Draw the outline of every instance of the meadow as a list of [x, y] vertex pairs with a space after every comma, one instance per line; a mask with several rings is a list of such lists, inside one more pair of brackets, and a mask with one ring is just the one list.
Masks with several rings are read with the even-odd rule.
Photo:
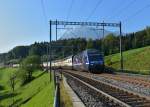
[[[123, 52], [123, 56], [124, 66], [125, 71], [124, 72], [136, 73], [143, 74], [150, 74], [150, 46], [145, 47], [136, 49], [134, 49]], [[117, 54], [113, 54], [105, 57], [105, 64], [110, 67], [114, 68], [118, 70], [120, 69], [120, 55], [118, 52]]]
[[47, 73], [42, 73], [44, 72], [39, 70], [35, 71], [34, 71], [33, 75], [35, 79], [28, 83], [28, 84], [21, 86], [19, 81], [18, 80], [15, 87], [15, 91], [13, 92], [10, 87], [8, 83], [9, 77], [12, 73], [17, 71], [19, 69], [15, 68], [1, 68], [0, 71], [0, 107], [16, 106], [31, 107], [44, 107], [42, 106], [51, 107], [53, 105], [54, 89], [53, 82], [50, 83], [49, 80], [49, 74]]

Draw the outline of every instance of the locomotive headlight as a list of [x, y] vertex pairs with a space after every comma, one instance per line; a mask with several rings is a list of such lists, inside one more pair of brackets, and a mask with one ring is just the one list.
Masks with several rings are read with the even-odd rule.
[[86, 64], [89, 64], [87, 61]]
[[95, 64], [89, 64], [93, 66]]

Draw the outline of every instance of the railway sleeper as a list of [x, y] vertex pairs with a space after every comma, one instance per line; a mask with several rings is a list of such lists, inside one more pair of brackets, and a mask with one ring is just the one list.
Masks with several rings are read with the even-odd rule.
[[109, 95], [117, 97], [122, 96], [127, 96], [127, 95], [123, 93], [119, 93], [115, 92], [117, 93], [107, 92]]
[[143, 101], [143, 99], [142, 98], [138, 98], [130, 97], [131, 98], [127, 98], [123, 99], [125, 98], [120, 99], [124, 101], [124, 102], [128, 102], [141, 100]]
[[142, 102], [128, 102], [126, 103], [134, 107], [142, 107], [149, 106], [150, 107], [150, 103], [146, 102], [148, 103]]
[[112, 100], [106, 97], [104, 97], [104, 98], [100, 100], [103, 102], [105, 102], [103, 103], [109, 107], [120, 107], [120, 105], [116, 103]]
[[133, 101], [129, 102], [126, 103], [134, 105], [139, 105], [150, 104], [150, 102], [146, 101]]
[[138, 98], [143, 99], [145, 98], [141, 98], [137, 96], [134, 96], [125, 94], [122, 96], [117, 96], [120, 98]]
[[120, 95], [115, 97], [118, 99], [122, 99], [133, 98], [132, 96], [124, 95]]
[[150, 104], [142, 104], [140, 105], [136, 105], [136, 107], [150, 107]]

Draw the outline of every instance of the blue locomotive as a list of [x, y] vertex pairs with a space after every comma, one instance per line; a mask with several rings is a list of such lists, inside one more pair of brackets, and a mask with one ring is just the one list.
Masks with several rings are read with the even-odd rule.
[[104, 68], [104, 57], [103, 53], [99, 53], [101, 52], [95, 49], [88, 49], [72, 57], [72, 63], [73, 69], [78, 70], [84, 71], [88, 71], [92, 73], [99, 73], [103, 72]]

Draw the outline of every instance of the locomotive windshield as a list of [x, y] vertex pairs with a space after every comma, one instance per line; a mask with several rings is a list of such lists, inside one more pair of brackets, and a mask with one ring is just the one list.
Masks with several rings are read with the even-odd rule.
[[103, 60], [103, 56], [99, 54], [93, 54], [89, 55], [89, 60], [92, 61], [99, 61]]

